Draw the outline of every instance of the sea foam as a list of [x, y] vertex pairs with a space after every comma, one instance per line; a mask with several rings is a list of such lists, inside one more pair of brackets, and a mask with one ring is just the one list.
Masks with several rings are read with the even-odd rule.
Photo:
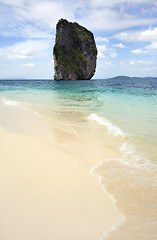
[[126, 165], [130, 165], [138, 167], [146, 168], [150, 168], [151, 166], [149, 159], [146, 158], [141, 152], [137, 151], [137, 149], [135, 145], [131, 143], [131, 141], [130, 137], [125, 134], [120, 128], [114, 125], [107, 119], [103, 117], [101, 117], [94, 113], [93, 113], [88, 116], [89, 121], [90, 120], [96, 121], [99, 124], [106, 127], [107, 129], [107, 134], [115, 136], [119, 136], [123, 138], [127, 138], [128, 140], [122, 144], [120, 148], [119, 149], [122, 155], [122, 158], [118, 160]]
[[103, 117], [101, 117], [94, 113], [93, 113], [89, 115], [88, 118], [90, 120], [96, 121], [97, 123], [106, 127], [107, 129], [107, 133], [110, 135], [119, 136], [124, 138], [125, 136], [124, 132], [118, 127], [114, 125], [107, 119]]
[[120, 152], [121, 150], [122, 156], [121, 162], [126, 165], [131, 165], [137, 168], [140, 168], [145, 169], [143, 168], [149, 169], [153, 167], [149, 159], [142, 153], [138, 151], [135, 145], [131, 143], [131, 139], [129, 139], [129, 140], [122, 144], [120, 148], [119, 147]]
[[10, 100], [8, 99], [2, 98], [2, 103], [6, 104], [4, 105], [9, 105], [14, 106], [19, 105], [19, 102]]

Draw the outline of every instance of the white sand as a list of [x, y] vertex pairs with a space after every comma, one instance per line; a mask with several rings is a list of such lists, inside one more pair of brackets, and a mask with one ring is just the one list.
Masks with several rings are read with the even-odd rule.
[[[15, 106], [0, 106], [0, 140], [0, 240], [86, 240], [96, 240], [101, 236], [113, 225], [121, 221], [122, 217], [120, 213], [113, 207], [113, 203], [109, 195], [104, 192], [96, 177], [89, 173], [93, 165], [95, 156], [101, 156], [105, 149], [101, 151], [96, 145], [94, 150], [94, 142], [91, 151], [89, 155], [90, 144], [85, 145], [78, 141], [77, 145], [70, 139], [64, 142], [65, 136], [70, 138], [68, 134], [64, 133], [60, 134], [59, 139], [55, 139], [55, 132], [59, 131], [50, 127], [46, 121], [30, 112], [26, 111]], [[81, 147], [84, 154], [79, 154]], [[111, 153], [108, 149], [106, 154]], [[70, 147], [74, 150], [70, 152]]]

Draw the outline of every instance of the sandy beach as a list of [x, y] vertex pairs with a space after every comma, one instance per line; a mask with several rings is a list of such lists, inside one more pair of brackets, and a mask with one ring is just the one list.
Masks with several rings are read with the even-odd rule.
[[112, 197], [107, 194], [99, 183], [97, 177], [91, 174], [91, 169], [99, 163], [104, 155], [110, 157], [117, 157], [115, 152], [105, 146], [101, 146], [95, 142], [85, 142], [73, 135], [53, 126], [47, 121], [40, 116], [16, 106], [9, 106], [1, 104], [0, 109], [0, 156], [0, 192], [1, 196], [0, 201], [0, 238], [3, 240], [41, 240], [45, 239], [66, 240], [96, 240], [103, 236], [105, 232], [120, 222], [123, 218], [113, 205]]

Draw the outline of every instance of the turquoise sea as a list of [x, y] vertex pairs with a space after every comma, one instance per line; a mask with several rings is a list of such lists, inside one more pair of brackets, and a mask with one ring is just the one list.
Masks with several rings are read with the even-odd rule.
[[119, 77], [111, 79], [106, 79], [83, 81], [65, 81], [43, 80], [0, 80], [0, 101], [6, 104], [22, 104], [43, 114], [50, 118], [54, 118], [58, 121], [66, 122], [70, 121], [78, 124], [78, 121], [92, 120], [105, 127], [108, 134], [117, 136], [128, 137], [130, 141], [136, 149], [136, 151], [152, 161], [156, 162], [157, 158], [156, 150], [157, 142], [157, 78], [136, 78]]
[[[78, 131], [77, 134], [85, 138], [94, 138], [94, 128], [101, 128], [101, 134], [96, 136], [102, 141], [109, 139], [110, 146], [118, 148], [122, 155], [122, 159], [112, 159], [112, 161], [103, 161], [93, 171], [96, 175], [101, 176], [101, 182], [117, 201], [121, 199], [125, 202], [126, 210], [119, 203], [118, 207], [127, 220], [121, 225], [119, 233], [118, 231], [111, 233], [111, 239], [129, 239], [140, 240], [148, 239], [155, 240], [157, 237], [156, 224], [157, 214], [156, 210], [157, 186], [157, 153], [156, 149], [157, 145], [157, 78], [131, 78], [123, 76], [109, 79], [103, 79], [84, 81], [66, 81], [42, 80], [0, 80], [0, 103], [8, 105], [18, 105], [31, 110], [53, 121], [63, 124], [68, 128], [69, 124], [74, 131]], [[117, 181], [121, 184], [119, 190], [116, 189]], [[125, 224], [125, 238], [122, 233]], [[106, 239], [110, 239], [109, 235]]]

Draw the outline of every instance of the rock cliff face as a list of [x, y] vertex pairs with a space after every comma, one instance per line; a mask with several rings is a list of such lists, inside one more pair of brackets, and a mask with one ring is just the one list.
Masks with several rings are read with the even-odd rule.
[[77, 23], [71, 23], [66, 20], [62, 19], [57, 23], [56, 30], [56, 40], [55, 45], [53, 50], [54, 62], [54, 71], [55, 75], [54, 76], [55, 80], [88, 80], [92, 78], [95, 72], [96, 67], [97, 51], [94, 39], [93, 34], [85, 28], [81, 26]]

